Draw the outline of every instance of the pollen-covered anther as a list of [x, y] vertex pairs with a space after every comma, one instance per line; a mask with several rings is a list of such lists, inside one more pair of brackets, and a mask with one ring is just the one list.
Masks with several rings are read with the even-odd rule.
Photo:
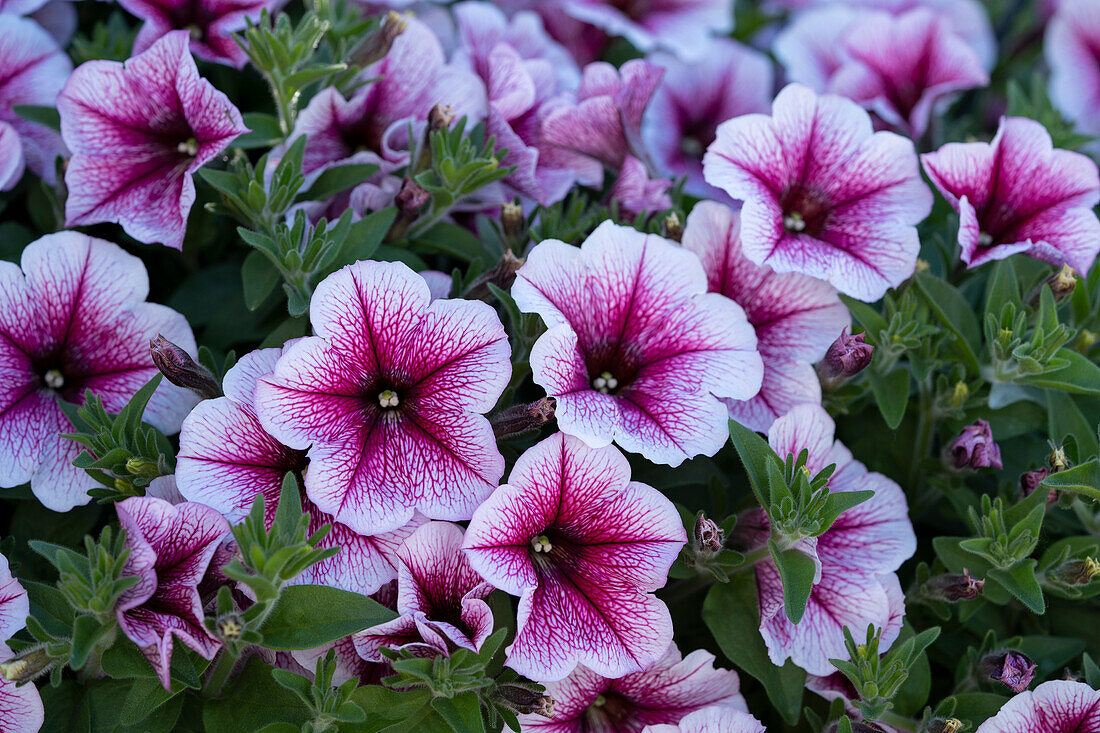
[[378, 394], [378, 400], [381, 407], [388, 409], [396, 408], [400, 403], [399, 397], [395, 391], [387, 389]]
[[59, 389], [63, 387], [65, 383], [64, 375], [57, 369], [50, 369], [43, 375], [43, 379], [46, 385], [52, 389]]
[[531, 539], [531, 546], [536, 553], [548, 553], [552, 551], [553, 546], [549, 538], [545, 535], [540, 535]]
[[799, 212], [795, 211], [784, 215], [783, 220], [784, 228], [791, 233], [798, 233], [803, 232], [806, 228], [806, 223], [804, 218]]
[[978, 238], [978, 245], [981, 247], [988, 247], [992, 245], [994, 241], [992, 235], [986, 232], [980, 232]]
[[177, 146], [177, 152], [190, 156], [196, 156], [198, 152], [198, 141], [193, 137], [181, 142]]
[[604, 371], [591, 382], [594, 389], [604, 394], [608, 394], [618, 388], [619, 384], [618, 380], [611, 373]]

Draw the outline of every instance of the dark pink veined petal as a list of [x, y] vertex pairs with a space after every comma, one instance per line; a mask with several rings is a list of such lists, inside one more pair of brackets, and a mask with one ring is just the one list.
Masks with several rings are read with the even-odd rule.
[[204, 60], [229, 64], [240, 68], [247, 60], [247, 53], [234, 42], [230, 34], [245, 27], [246, 19], [257, 20], [263, 8], [273, 9], [279, 3], [269, 0], [126, 0], [122, 5], [127, 11], [145, 21], [135, 40], [134, 53], [141, 53], [166, 34], [174, 30], [185, 30], [196, 33], [191, 39], [190, 50]]
[[[783, 460], [789, 455], [797, 456], [804, 449], [808, 451], [807, 468], [814, 474], [834, 462], [833, 448], [834, 444], [835, 425], [826, 411], [818, 405], [802, 405], [793, 409], [783, 417], [775, 421], [768, 432], [769, 445]], [[843, 467], [838, 464], [838, 470]]]
[[445, 610], [460, 611], [462, 600], [470, 590], [484, 583], [481, 577], [472, 567], [462, 550], [463, 532], [458, 526], [445, 522], [429, 522], [413, 532], [397, 550], [401, 563], [398, 575], [398, 594], [397, 609], [399, 613], [424, 612], [431, 618], [432, 610]]
[[[44, 722], [44, 707], [37, 687], [32, 683], [18, 685], [0, 677], [0, 728], [7, 733], [38, 733]], [[0, 642], [0, 661], [7, 661], [13, 655], [5, 643]]]
[[0, 641], [6, 640], [12, 636], [15, 632], [24, 627], [26, 619], [29, 614], [29, 601], [27, 592], [18, 581], [11, 574], [7, 558], [0, 554]]
[[1026, 690], [1016, 695], [1005, 704], [997, 714], [980, 725], [976, 733], [1034, 733], [1038, 731], [1073, 731], [1077, 733], [1097, 733], [1100, 729], [1100, 693], [1083, 682], [1064, 680], [1051, 680], [1038, 685], [1034, 690]]
[[438, 646], [424, 639], [414, 614], [406, 614], [392, 620], [358, 632], [351, 637], [356, 651], [363, 660], [377, 663], [389, 661], [380, 653], [382, 648], [411, 650], [419, 656], [429, 657], [447, 653], [447, 648]]
[[822, 561], [861, 571], [883, 573], [895, 571], [916, 552], [916, 540], [908, 514], [905, 495], [897, 484], [882, 474], [867, 472], [852, 482], [832, 480], [829, 487], [833, 491], [852, 491], [871, 490], [875, 492], [873, 497], [841, 514], [831, 528], [819, 538], [817, 549]]
[[645, 52], [658, 47], [669, 49], [686, 58], [698, 58], [701, 47], [710, 33], [723, 34], [732, 27], [732, 0], [658, 0], [636, 7], [601, 0], [568, 0], [561, 5], [570, 16], [599, 27], [610, 35], [624, 36], [633, 46]]
[[297, 584], [314, 584], [327, 585], [367, 595], [374, 593], [384, 584], [397, 576], [398, 561], [397, 552], [403, 543], [424, 520], [417, 515], [407, 524], [392, 531], [366, 536], [351, 529], [320, 510], [307, 500], [303, 500], [304, 508], [311, 516], [309, 531], [314, 532], [326, 523], [332, 526], [328, 534], [317, 546], [321, 548], [339, 547], [341, 551], [336, 555], [311, 566], [293, 581]]
[[167, 690], [170, 686], [169, 669], [175, 638], [206, 659], [212, 659], [220, 647], [220, 642], [207, 631], [201, 621], [201, 616], [194, 618], [163, 612], [142, 606], [120, 615], [120, 626], [129, 639], [137, 645], [156, 672], [163, 687]]
[[762, 384], [759, 393], [750, 399], [744, 401], [724, 399], [730, 418], [755, 431], [766, 432], [776, 420], [801, 404], [820, 404], [822, 396], [820, 382], [815, 369], [807, 362], [762, 353], [764, 367]]

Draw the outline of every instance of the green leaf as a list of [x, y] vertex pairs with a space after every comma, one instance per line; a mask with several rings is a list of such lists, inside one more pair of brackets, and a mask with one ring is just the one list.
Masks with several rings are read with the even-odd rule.
[[862, 490], [860, 491], [840, 491], [830, 493], [821, 512], [820, 518], [821, 524], [820, 535], [828, 530], [840, 515], [844, 512], [872, 498], [876, 492], [872, 490]]
[[467, 692], [450, 699], [442, 697], [436, 697], [432, 699], [431, 704], [440, 717], [447, 722], [455, 733], [485, 733], [485, 726], [481, 715], [479, 698], [475, 692]]
[[77, 618], [74, 624], [69, 665], [75, 671], [83, 668], [94, 646], [109, 628], [100, 623], [96, 618], [88, 615], [82, 615]]
[[869, 369], [869, 380], [876, 403], [888, 427], [893, 430], [899, 426], [903, 418], [909, 399], [909, 390], [910, 382], [908, 370], [902, 367], [898, 367], [884, 375]]
[[390, 207], [372, 213], [352, 224], [339, 254], [334, 262], [330, 265], [330, 269], [334, 270], [357, 261], [367, 260], [372, 258], [391, 226], [397, 212], [396, 207]]
[[156, 677], [135, 679], [128, 691], [119, 714], [119, 723], [130, 726], [135, 725], [145, 720], [173, 697], [180, 692], [166, 691]]
[[1040, 486], [1061, 492], [1069, 492], [1081, 494], [1100, 502], [1100, 459], [1095, 458], [1086, 462], [1065, 470], [1050, 475], [1043, 479]]
[[441, 222], [417, 237], [413, 243], [417, 251], [426, 250], [430, 252], [446, 254], [457, 258], [469, 263], [480, 262], [485, 265], [491, 264], [492, 258], [480, 240], [467, 229], [448, 222]]
[[264, 647], [277, 650], [296, 650], [313, 648], [339, 639], [371, 626], [394, 619], [398, 614], [366, 596], [332, 587], [314, 585], [297, 585], [284, 588], [275, 607], [261, 629]]
[[779, 460], [768, 444], [760, 435], [731, 419], [729, 425], [731, 440], [738, 453], [758, 502], [762, 507], [767, 508], [771, 505], [767, 468], [770, 461], [778, 465]]
[[1063, 348], [1057, 351], [1053, 358], [1066, 361], [1067, 365], [1048, 372], [1022, 376], [1015, 379], [1016, 383], [1092, 396], [1100, 396], [1100, 367], [1085, 356], [1071, 349]]
[[59, 637], [67, 636], [71, 631], [72, 625], [75, 619], [73, 609], [69, 602], [57, 587], [32, 581], [20, 580], [28, 595], [30, 606], [30, 615], [36, 619], [49, 633]]
[[307, 191], [298, 195], [297, 201], [323, 201], [335, 195], [362, 183], [378, 170], [378, 166], [371, 164], [348, 164], [329, 168], [322, 172]]
[[282, 279], [282, 275], [270, 258], [261, 251], [253, 249], [245, 258], [241, 272], [244, 301], [249, 310], [256, 310], [274, 290]]
[[854, 317], [864, 328], [873, 342], [879, 332], [887, 329], [888, 325], [884, 317], [868, 304], [854, 299], [841, 293], [840, 298]]
[[729, 583], [713, 585], [708, 593], [703, 606], [703, 618], [722, 651], [731, 662], [762, 683], [773, 706], [789, 725], [794, 726], [799, 720], [806, 673], [789, 660], [780, 668], [770, 661], [766, 647], [759, 633], [759, 620], [755, 581], [752, 573], [742, 573], [732, 577]]
[[60, 131], [61, 122], [59, 112], [55, 107], [47, 106], [23, 105], [13, 105], [12, 110], [17, 115], [23, 119], [32, 122], [48, 127], [56, 131]]
[[277, 118], [270, 114], [255, 112], [243, 114], [244, 125], [251, 131], [238, 137], [233, 141], [232, 145], [241, 149], [270, 148], [275, 146], [283, 141], [284, 137]]
[[770, 554], [779, 572], [783, 587], [785, 613], [792, 623], [798, 624], [805, 612], [808, 599], [813, 587], [817, 566], [813, 559], [799, 550], [792, 548], [780, 551], [774, 540], [769, 539], [768, 545]]
[[228, 733], [232, 731], [254, 731], [273, 723], [288, 723], [300, 726], [311, 718], [310, 711], [294, 693], [279, 685], [272, 676], [272, 667], [254, 655], [248, 661], [243, 671], [229, 681], [219, 698], [207, 701], [203, 714], [204, 727], [211, 733]]
[[983, 318], [983, 323], [992, 315], [995, 319], [999, 319], [1004, 305], [1012, 302], [1018, 309], [1022, 303], [1018, 279], [1012, 259], [1004, 259], [994, 263], [991, 268], [991, 274], [986, 289], [986, 295]]
[[1100, 665], [1097, 664], [1087, 652], [1083, 656], [1083, 671], [1085, 676], [1085, 680], [1087, 684], [1095, 689], [1100, 689]]
[[980, 367], [977, 355], [981, 349], [981, 329], [973, 308], [959, 292], [946, 281], [926, 273], [919, 273], [914, 280], [918, 290], [937, 318], [953, 335], [956, 349], [966, 365], [969, 373], [975, 375], [979, 373]]
[[1048, 391], [1046, 395], [1047, 401], [1048, 430], [1049, 437], [1059, 444], [1070, 434], [1076, 439], [1080, 457], [1096, 456], [1098, 452], [1096, 425], [1089, 422], [1074, 399], [1064, 392]]
[[1036, 559], [1027, 559], [1016, 564], [1010, 568], [991, 568], [987, 574], [987, 579], [993, 579], [1007, 590], [1033, 612], [1037, 614], [1043, 614], [1046, 609], [1041, 587], [1035, 575]]

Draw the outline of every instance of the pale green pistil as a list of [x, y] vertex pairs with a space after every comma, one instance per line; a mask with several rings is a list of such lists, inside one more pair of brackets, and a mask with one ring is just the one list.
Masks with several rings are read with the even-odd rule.
[[592, 387], [596, 390], [604, 394], [608, 394], [618, 388], [619, 384], [618, 380], [611, 374], [605, 371], [592, 381]]
[[551, 541], [546, 535], [540, 535], [531, 539], [531, 546], [536, 553], [549, 553], [553, 548]]
[[177, 149], [178, 152], [192, 157], [196, 156], [198, 152], [198, 144], [196, 139], [192, 137], [185, 141], [178, 144]]
[[392, 390], [387, 389], [379, 393], [378, 398], [379, 403], [382, 408], [396, 408], [399, 404], [400, 401], [397, 393]]
[[799, 212], [795, 211], [785, 215], [783, 221], [785, 229], [791, 233], [798, 233], [803, 232], [806, 228], [806, 221]]
[[43, 376], [44, 381], [48, 387], [56, 390], [61, 388], [64, 386], [65, 380], [63, 375], [58, 369], [49, 369]]

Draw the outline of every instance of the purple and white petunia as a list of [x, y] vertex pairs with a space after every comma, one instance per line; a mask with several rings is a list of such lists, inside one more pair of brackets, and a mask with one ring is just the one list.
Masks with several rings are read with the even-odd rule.
[[1097, 59], [1100, 46], [1100, 15], [1094, 0], [1061, 0], [1053, 17], [1047, 27], [1044, 43], [1045, 58], [1051, 71], [1049, 91], [1051, 100], [1058, 109], [1084, 133], [1094, 135], [1100, 133], [1100, 64]]
[[664, 656], [673, 635], [667, 606], [650, 593], [666, 583], [668, 570], [687, 537], [673, 503], [650, 486], [630, 481], [630, 467], [624, 456], [611, 445], [594, 450], [575, 438], [558, 432], [521, 454], [506, 484], [498, 488], [474, 513], [462, 544], [474, 570], [494, 586], [520, 598], [514, 643], [508, 648], [507, 666], [537, 681], [560, 680], [581, 664], [601, 676], [616, 678], [646, 668]]
[[256, 411], [266, 431], [283, 444], [297, 450], [309, 449], [309, 470], [305, 477], [307, 496], [317, 507], [354, 531], [372, 535], [406, 526], [418, 509], [431, 519], [465, 520], [498, 483], [505, 465], [485, 413], [494, 406], [511, 377], [510, 346], [496, 311], [482, 301], [432, 300], [426, 281], [402, 263], [362, 261], [341, 269], [316, 286], [309, 313], [315, 335], [295, 342], [279, 359], [272, 374], [261, 378], [256, 393]]
[[733, 28], [733, 0], [611, 0], [565, 0], [558, 5], [550, 0], [542, 0], [548, 4], [554, 4], [570, 16], [598, 27], [610, 35], [622, 36], [641, 51], [646, 52], [660, 48], [669, 50], [684, 58], [699, 58], [703, 53], [710, 34], [726, 34]]
[[1014, 696], [1000, 710], [997, 714], [980, 725], [975, 733], [1100, 733], [1100, 692], [1081, 682], [1066, 680], [1051, 680], [1041, 684], [1033, 690], [1028, 690]]
[[[100, 485], [72, 463], [81, 448], [75, 443], [59, 436], [73, 429], [58, 405], [59, 399], [82, 405], [86, 388], [99, 395], [108, 411], [117, 413], [141, 387], [157, 374], [147, 343], [159, 332], [192, 354], [196, 345], [186, 318], [165, 306], [144, 302], [150, 287], [143, 263], [114, 244], [74, 232], [63, 232], [43, 237], [22, 250], [22, 270], [11, 262], [0, 263], [0, 486], [12, 487], [29, 481], [36, 498], [53, 511], [65, 511], [89, 501], [87, 490]], [[143, 419], [166, 433], [174, 433], [197, 398], [189, 392], [164, 381], [150, 400]]]
[[248, 20], [257, 21], [263, 9], [274, 10], [283, 0], [120, 0], [120, 5], [129, 12], [145, 21], [135, 39], [133, 53], [143, 52], [168, 33], [179, 30], [189, 33], [191, 52], [202, 60], [228, 64], [241, 69], [248, 60], [247, 52], [233, 39], [233, 33], [245, 29]]
[[[663, 731], [661, 725], [681, 723], [697, 711], [712, 710], [726, 716], [727, 711], [744, 715], [745, 702], [739, 691], [739, 679], [735, 671], [714, 668], [714, 655], [699, 649], [683, 658], [673, 643], [665, 651], [662, 657], [642, 671], [631, 673], [616, 679], [609, 679], [584, 667], [579, 667], [566, 679], [548, 684], [546, 692], [555, 702], [553, 719], [548, 719], [534, 715], [520, 715], [521, 729], [547, 733], [638, 733], [644, 730]], [[727, 733], [757, 733], [757, 729], [734, 728]]]
[[958, 239], [962, 259], [970, 268], [1020, 252], [1058, 266], [1067, 264], [1080, 274], [1087, 273], [1100, 250], [1100, 221], [1092, 210], [1100, 200], [1100, 179], [1095, 162], [1082, 154], [1053, 148], [1049, 132], [1038, 122], [1025, 118], [1005, 117], [991, 143], [948, 143], [938, 150], [921, 156], [925, 171], [939, 191], [959, 213], [960, 221]]
[[[265, 431], [255, 412], [254, 396], [257, 380], [273, 372], [281, 352], [275, 348], [258, 350], [246, 355], [226, 373], [223, 384], [225, 396], [200, 402], [184, 421], [180, 435], [180, 450], [176, 470], [178, 489], [186, 499], [203, 503], [216, 509], [234, 523], [247, 517], [256, 495], [264, 495], [268, 525], [274, 520], [284, 475], [292, 471], [308, 476], [306, 451], [288, 448]], [[302, 510], [310, 519], [309, 532], [313, 532], [326, 524], [331, 524], [331, 532], [319, 543], [318, 548], [341, 547], [339, 554], [310, 566], [293, 583], [329, 585], [368, 595], [375, 592], [385, 583], [397, 577], [397, 549], [423, 520], [418, 518], [391, 532], [365, 536], [338, 522], [302, 495]]]
[[494, 590], [472, 567], [462, 548], [463, 532], [458, 526], [445, 522], [429, 522], [416, 530], [397, 551], [400, 561], [397, 602], [399, 618], [361, 631], [352, 637], [357, 653], [368, 662], [384, 662], [379, 649], [386, 647], [397, 649], [412, 644], [427, 653], [449, 654], [452, 649], [461, 648], [477, 651], [493, 631], [493, 614], [484, 599]]
[[615, 443], [652, 461], [672, 465], [701, 454], [712, 455], [728, 440], [727, 411], [719, 398], [749, 399], [759, 392], [763, 368], [754, 333], [741, 307], [723, 296], [707, 292], [707, 279], [697, 256], [661, 238], [604, 221], [579, 248], [549, 239], [532, 248], [511, 292], [520, 310], [539, 313], [549, 328], [533, 345], [531, 360], [534, 381], [557, 400], [556, 416], [560, 430], [597, 447]]
[[122, 63], [100, 60], [88, 61], [73, 72], [57, 99], [62, 136], [72, 155], [65, 174], [67, 226], [80, 226], [103, 222], [118, 222], [129, 235], [144, 243], [159, 242], [179, 250], [182, 246], [188, 215], [196, 197], [192, 174], [223, 151], [235, 137], [247, 131], [237, 107], [200, 75], [188, 48], [190, 36], [186, 31], [171, 31], [142, 53]]
[[708, 42], [705, 54], [698, 61], [686, 62], [664, 54], [650, 57], [654, 63], [665, 68], [665, 74], [649, 108], [643, 130], [645, 141], [659, 170], [674, 177], [686, 177], [685, 191], [697, 196], [724, 197], [724, 193], [705, 182], [702, 167], [703, 154], [714, 139], [718, 125], [726, 120], [745, 114], [768, 111], [773, 91], [773, 71], [771, 62], [761, 53], [727, 38], [716, 38]]
[[946, 18], [927, 8], [918, 8], [896, 16], [886, 12], [873, 12], [863, 15], [843, 35], [846, 59], [830, 80], [829, 91], [852, 99], [874, 113], [886, 123], [916, 140], [924, 135], [934, 109], [943, 106], [951, 93], [988, 85], [989, 78], [977, 53], [963, 39], [952, 32]]
[[215, 553], [230, 530], [229, 523], [216, 510], [201, 504], [189, 502], [176, 506], [160, 499], [149, 497], [132, 497], [116, 504], [119, 521], [126, 534], [126, 546], [130, 551], [125, 572], [140, 578], [139, 582], [122, 594], [116, 607], [118, 622], [125, 635], [139, 647], [154, 669], [166, 690], [170, 687], [169, 670], [175, 637], [206, 659], [212, 659], [220, 647], [220, 641], [204, 627], [204, 609], [197, 587], [209, 569]]
[[755, 718], [748, 713], [729, 707], [714, 706], [701, 709], [688, 714], [676, 724], [661, 724], [646, 727], [642, 733], [766, 733], [764, 726]]
[[16, 105], [53, 106], [58, 94], [72, 70], [72, 65], [68, 57], [53, 38], [34, 21], [6, 13], [0, 13], [0, 190], [10, 190], [20, 179], [27, 166], [38, 176], [51, 184], [56, 180], [55, 159], [65, 154], [65, 145], [56, 131], [43, 125], [23, 119], [13, 109]]
[[[916, 539], [907, 514], [906, 498], [900, 487], [884, 475], [867, 471], [840, 442], [834, 440], [834, 423], [821, 406], [804, 404], [796, 407], [771, 425], [768, 442], [781, 458], [808, 450], [807, 468], [813, 474], [833, 463], [837, 466], [828, 483], [831, 492], [873, 490], [874, 497], [842, 513], [832, 527], [819, 537], [801, 541], [799, 547], [815, 556], [820, 570], [800, 624], [792, 624], [785, 614], [782, 585], [777, 568], [769, 559], [756, 566], [756, 580], [761, 619], [760, 630], [772, 661], [781, 666], [788, 658], [813, 675], [826, 676], [835, 671], [830, 658], [847, 659], [842, 628], [864, 631], [869, 624], [884, 629], [882, 647], [886, 650], [899, 634], [903, 597], [895, 570], [916, 551]], [[768, 520], [762, 509], [748, 511], [738, 523], [737, 537], [748, 546], [760, 546], [769, 536]]]
[[830, 285], [814, 278], [794, 273], [776, 273], [766, 266], [755, 265], [743, 255], [738, 213], [718, 202], [702, 201], [695, 206], [687, 219], [682, 241], [684, 247], [698, 255], [707, 274], [709, 291], [724, 295], [742, 305], [749, 322], [754, 327], [764, 368], [760, 393], [746, 401], [726, 400], [731, 418], [754, 430], [766, 431], [776, 419], [798, 404], [807, 403], [821, 404], [821, 388], [819, 379], [811, 364], [821, 359], [850, 320], [848, 311]]
[[672, 203], [668, 191], [672, 185], [672, 180], [665, 178], [650, 178], [645, 164], [632, 156], [628, 156], [624, 161], [618, 176], [609, 193], [609, 203], [616, 205], [621, 219], [628, 221], [632, 220], [642, 212], [654, 213], [671, 207]]
[[790, 84], [774, 99], [772, 116], [746, 115], [723, 123], [703, 160], [706, 180], [744, 203], [741, 215], [744, 254], [757, 265], [767, 265], [777, 272], [797, 272], [827, 280], [840, 291], [864, 301], [874, 301], [914, 273], [919, 247], [916, 225], [931, 211], [932, 195], [921, 178], [913, 142], [890, 132], [873, 132], [870, 116], [854, 102], [834, 95], [819, 96], [802, 85]]
[[[0, 729], [8, 733], [37, 733], [44, 721], [44, 709], [38, 690], [33, 683], [18, 684], [0, 675]], [[0, 662], [6, 661], [12, 654], [5, 642], [16, 632], [24, 627], [29, 611], [29, 601], [27, 592], [11, 574], [7, 558], [0, 554]]]

